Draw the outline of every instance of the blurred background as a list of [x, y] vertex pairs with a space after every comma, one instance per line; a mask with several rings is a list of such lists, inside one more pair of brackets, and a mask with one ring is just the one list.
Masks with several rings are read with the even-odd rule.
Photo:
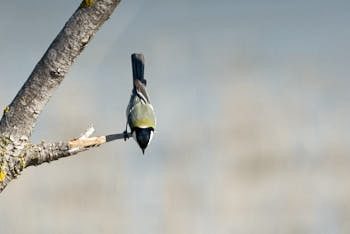
[[[348, 180], [350, 167], [349, 84], [350, 50], [349, 1], [303, 0], [288, 1], [266, 0], [177, 0], [123, 0], [111, 18], [103, 26], [75, 63], [39, 118], [32, 139], [34, 143], [57, 141], [77, 137], [93, 122], [96, 136], [122, 132], [125, 126], [125, 110], [132, 86], [130, 56], [132, 52], [143, 52], [146, 58], [145, 76], [148, 80], [150, 96], [157, 114], [157, 134], [144, 155], [133, 140], [112, 142], [99, 148], [35, 168], [28, 168], [0, 194], [0, 233], [118, 233], [137, 234], [190, 233], [194, 234], [265, 233], [311, 233], [350, 233], [350, 184]], [[56, 35], [80, 4], [80, 0], [61, 1], [47, 0], [18, 1], [2, 1], [0, 9], [0, 104], [2, 109], [10, 103]]]

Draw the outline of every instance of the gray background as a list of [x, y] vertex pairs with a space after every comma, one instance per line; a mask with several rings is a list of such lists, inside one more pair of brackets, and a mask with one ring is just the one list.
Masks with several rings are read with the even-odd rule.
[[[350, 184], [348, 180], [350, 162], [349, 131], [349, 70], [350, 54], [349, 1], [301, 0], [290, 1], [254, 0], [177, 0], [124, 0], [81, 55], [39, 118], [32, 138], [33, 142], [64, 140], [78, 136], [92, 122], [98, 135], [121, 132], [125, 123], [125, 110], [131, 90], [131, 76], [130, 53], [143, 52], [146, 58], [146, 75], [152, 100], [158, 119], [158, 131], [144, 157], [134, 141], [117, 141], [75, 156], [25, 171], [5, 189], [0, 198], [0, 233], [143, 233], [147, 234], [178, 233], [250, 233], [350, 233]], [[24, 1], [1, 1], [0, 12], [0, 103], [2, 108], [9, 104], [51, 42], [81, 2], [77, 0], [66, 1], [40, 0]]]

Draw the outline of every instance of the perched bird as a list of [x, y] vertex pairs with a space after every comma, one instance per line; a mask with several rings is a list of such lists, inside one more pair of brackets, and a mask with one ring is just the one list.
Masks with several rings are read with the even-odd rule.
[[149, 96], [146, 90], [146, 81], [144, 78], [144, 58], [143, 54], [132, 54], [131, 59], [132, 63], [133, 77], [133, 87], [131, 96], [126, 112], [127, 120], [126, 129], [124, 133], [124, 138], [127, 139], [128, 138], [127, 129], [128, 124], [132, 132], [131, 133], [134, 139], [138, 144], [142, 150], [143, 154], [146, 148], [149, 144], [153, 136], [154, 131], [156, 123], [155, 118], [155, 114], [152, 106], [150, 102]]

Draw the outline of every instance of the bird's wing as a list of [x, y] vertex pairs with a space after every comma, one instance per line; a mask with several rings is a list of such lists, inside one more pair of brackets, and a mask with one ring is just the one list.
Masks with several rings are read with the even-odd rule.
[[136, 93], [136, 94], [141, 100], [142, 101], [145, 103], [150, 103], [150, 100], [147, 92], [146, 89], [145, 85], [141, 82], [139, 80], [135, 79], [134, 82], [134, 86]]

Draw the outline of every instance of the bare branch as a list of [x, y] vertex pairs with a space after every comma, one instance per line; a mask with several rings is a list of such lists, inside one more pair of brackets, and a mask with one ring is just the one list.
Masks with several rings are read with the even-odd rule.
[[110, 16], [121, 0], [100, 0], [91, 6], [82, 4], [68, 21], [36, 66], [27, 80], [10, 105], [5, 109], [3, 118], [0, 123], [0, 132], [4, 135], [11, 136], [13, 141], [17, 141], [21, 138], [27, 141], [29, 139], [36, 120], [41, 111], [49, 100], [53, 93], [63, 80], [66, 74], [77, 57], [83, 50], [100, 27]]
[[49, 162], [64, 157], [81, 152], [93, 147], [96, 147], [112, 139], [121, 139], [119, 134], [108, 136], [88, 138], [94, 131], [90, 128], [82, 137], [65, 142], [60, 142], [48, 144], [32, 145], [29, 141], [33, 128], [38, 116], [55, 91], [63, 80], [66, 74], [78, 56], [83, 50], [104, 22], [110, 17], [120, 0], [97, 0], [96, 3], [92, 0], [83, 0], [80, 6], [68, 21], [49, 47], [9, 106], [5, 108], [0, 124], [0, 193], [4, 189], [11, 180], [18, 177], [24, 168], [33, 165], [39, 165], [44, 162]]
[[[88, 150], [92, 148], [98, 147], [103, 144], [115, 140], [124, 139], [124, 133], [114, 134], [105, 136], [89, 137], [94, 131], [93, 127], [91, 125], [81, 137], [72, 139], [65, 142], [48, 143], [44, 143], [37, 145], [31, 145], [26, 152], [25, 157], [25, 167], [33, 166], [37, 166], [41, 164], [46, 162], [48, 163], [52, 161], [57, 160], [61, 158], [70, 156]], [[131, 133], [128, 133], [127, 137], [131, 137]]]
[[81, 139], [85, 139], [91, 136], [95, 130], [92, 124], [87, 128], [87, 130], [78, 138]]

